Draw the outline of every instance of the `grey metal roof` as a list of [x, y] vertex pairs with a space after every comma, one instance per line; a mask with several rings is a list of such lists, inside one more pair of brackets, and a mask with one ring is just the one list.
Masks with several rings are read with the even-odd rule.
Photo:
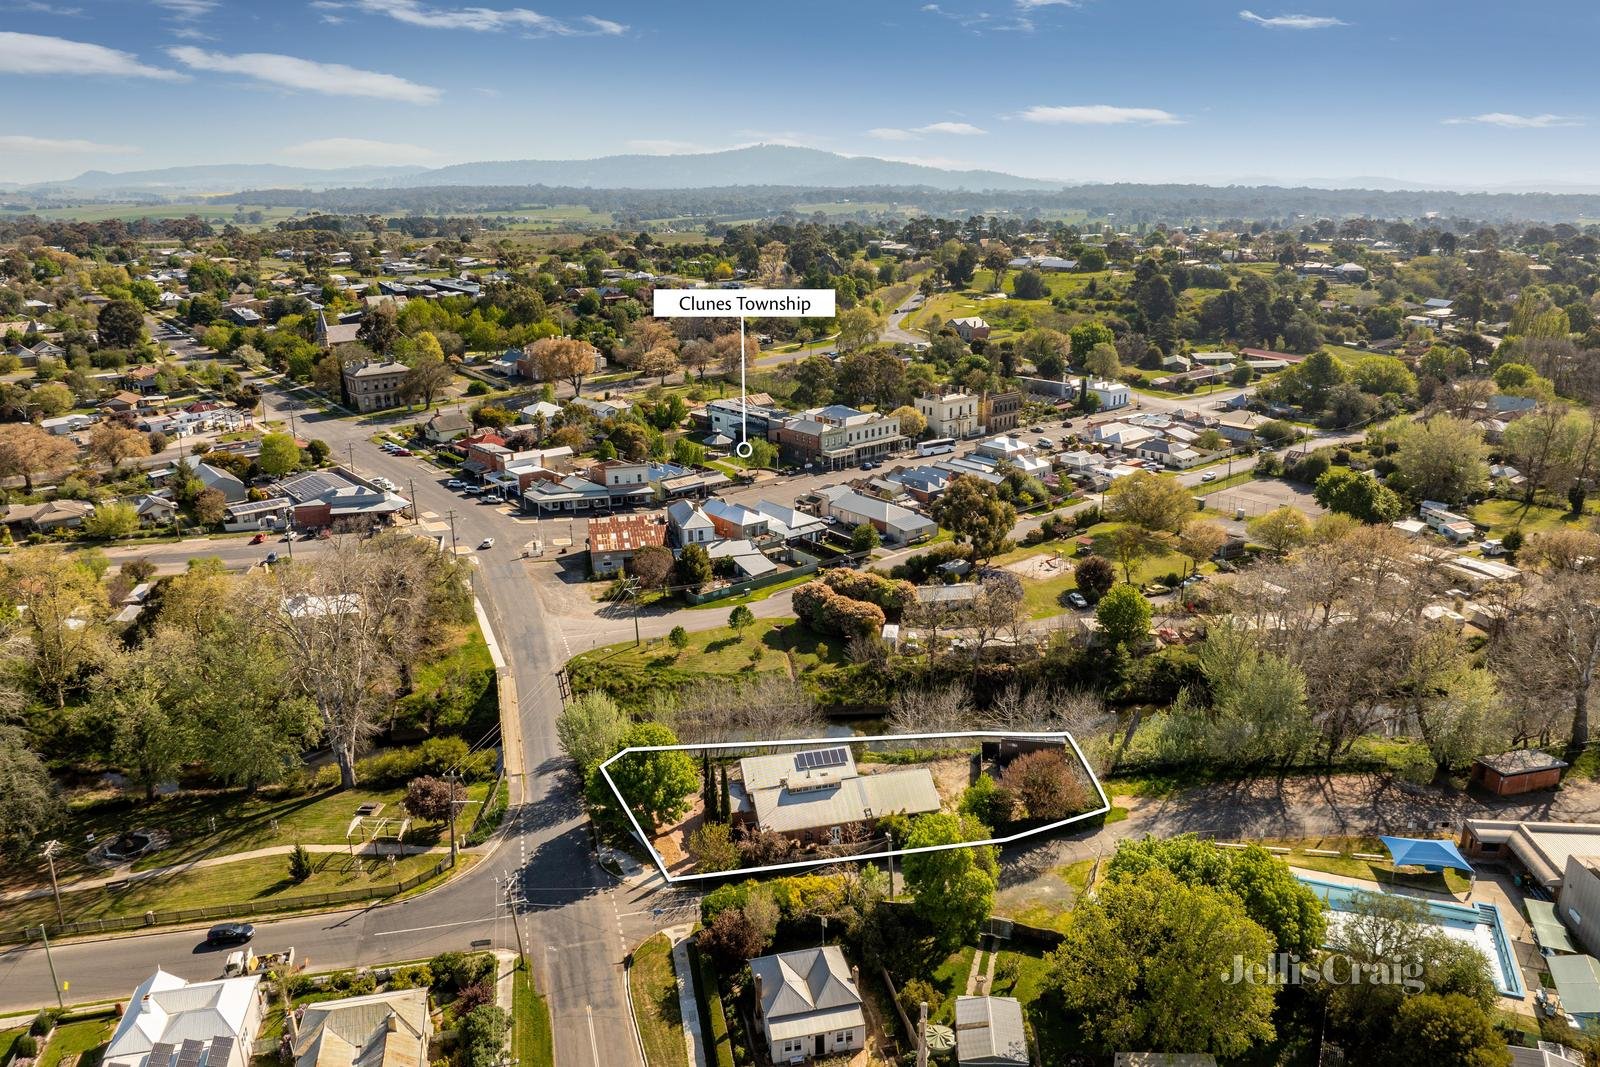
[[750, 961], [750, 968], [758, 983], [761, 1013], [772, 1038], [780, 1039], [864, 1024], [860, 993], [846, 960], [838, 947], [830, 945], [762, 957]]
[[1005, 1065], [1030, 1063], [1021, 1003], [1013, 997], [958, 996], [956, 1004], [956, 1031], [958, 1063], [962, 1065]]
[[1555, 982], [1565, 1010], [1574, 1015], [1600, 1016], [1600, 961], [1589, 955], [1550, 956], [1545, 962]]

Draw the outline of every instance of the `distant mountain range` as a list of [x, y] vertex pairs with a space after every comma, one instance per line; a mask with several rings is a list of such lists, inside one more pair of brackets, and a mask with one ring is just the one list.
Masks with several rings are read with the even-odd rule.
[[618, 155], [585, 160], [521, 160], [466, 163], [431, 169], [413, 166], [318, 169], [269, 164], [227, 164], [112, 173], [95, 169], [66, 181], [37, 183], [14, 188], [39, 195], [111, 195], [166, 196], [233, 193], [248, 189], [411, 188], [453, 186], [554, 186], [620, 189], [675, 189], [778, 185], [824, 188], [872, 186], [922, 187], [944, 191], [1041, 191], [1061, 188], [1065, 183], [1036, 180], [989, 170], [953, 170], [870, 157], [851, 157], [807, 148], [773, 145], [759, 145], [725, 151], [678, 155]]

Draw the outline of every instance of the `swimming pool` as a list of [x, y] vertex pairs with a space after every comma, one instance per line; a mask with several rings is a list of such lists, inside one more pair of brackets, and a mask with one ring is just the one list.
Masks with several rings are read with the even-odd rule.
[[[1497, 907], [1492, 903], [1459, 904], [1413, 897], [1426, 905], [1430, 920], [1449, 936], [1479, 949], [1489, 961], [1491, 974], [1496, 989], [1504, 996], [1521, 999], [1525, 993], [1515, 955]], [[1376, 892], [1310, 878], [1296, 876], [1328, 905], [1330, 928], [1335, 928], [1354, 907], [1355, 898], [1363, 892]]]

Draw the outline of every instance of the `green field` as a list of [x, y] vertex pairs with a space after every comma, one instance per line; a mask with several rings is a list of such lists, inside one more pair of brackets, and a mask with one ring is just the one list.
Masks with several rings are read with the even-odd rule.
[[758, 619], [741, 634], [727, 626], [688, 634], [689, 644], [682, 651], [673, 648], [665, 638], [653, 638], [638, 646], [628, 641], [581, 654], [570, 662], [569, 669], [579, 673], [589, 670], [608, 674], [651, 673], [675, 669], [701, 675], [739, 675], [751, 670], [768, 671], [785, 670], [790, 662], [800, 675], [829, 670], [845, 661], [844, 640], [820, 637], [793, 619]]
[[1500, 538], [1513, 529], [1520, 528], [1524, 535], [1581, 526], [1585, 518], [1572, 515], [1568, 509], [1535, 505], [1525, 511], [1520, 501], [1495, 499], [1467, 508], [1466, 513], [1472, 521], [1489, 529], [1489, 538]]
[[[1065, 559], [1076, 559], [1076, 536], [1089, 536], [1093, 542], [1095, 554], [1102, 555], [1116, 565], [1115, 553], [1110, 539], [1121, 523], [1099, 523], [1074, 537], [1017, 548], [996, 558], [993, 563], [998, 566], [1037, 556], [1059, 554]], [[1077, 588], [1074, 572], [1057, 577], [1024, 580], [1024, 605], [1030, 618], [1039, 619], [1061, 614], [1068, 610], [1064, 602], [1065, 594]], [[1187, 574], [1194, 564], [1186, 557], [1174, 551], [1149, 555], [1140, 560], [1132, 569], [1133, 584], [1139, 585], [1158, 580], [1169, 573]], [[1215, 568], [1208, 564], [1200, 568], [1200, 573], [1207, 573]], [[1123, 576], [1118, 565], [1118, 581]]]
[[[343, 854], [313, 854], [314, 874], [298, 885], [288, 878], [288, 855], [262, 857], [136, 882], [122, 890], [95, 889], [61, 894], [67, 922], [140, 916], [147, 911], [165, 912], [220, 905], [259, 904], [267, 911], [278, 900], [387, 885], [412, 877], [434, 866], [444, 856], [437, 854], [403, 857], [391, 865], [387, 859], [366, 858], [353, 862]], [[48, 896], [7, 904], [3, 920], [7, 926], [24, 926], [57, 920], [53, 902]]]
[[[114, 220], [132, 221], [144, 218], [181, 218], [194, 214], [208, 221], [224, 224], [236, 221], [241, 228], [256, 226], [266, 227], [294, 216], [296, 209], [288, 207], [271, 207], [200, 201], [185, 201], [159, 204], [137, 203], [98, 203], [69, 207], [34, 210], [19, 213], [36, 215], [42, 218], [92, 222]], [[256, 211], [262, 212], [262, 222], [253, 224], [243, 220]], [[15, 213], [3, 212], [0, 217]]]
[[646, 941], [634, 952], [629, 981], [635, 1017], [644, 1046], [646, 1062], [653, 1067], [685, 1067], [688, 1059], [669, 940], [662, 934], [656, 934]]
[[112, 1034], [114, 1021], [109, 1016], [60, 1025], [39, 1058], [36, 1067], [57, 1067], [64, 1062], [75, 1059], [78, 1067], [96, 1067]]

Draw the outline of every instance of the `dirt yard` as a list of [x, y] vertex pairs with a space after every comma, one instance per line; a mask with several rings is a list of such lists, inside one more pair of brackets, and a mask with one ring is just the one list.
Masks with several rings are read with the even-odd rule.
[[688, 847], [688, 839], [700, 826], [704, 820], [704, 806], [700, 796], [697, 792], [692, 800], [692, 806], [682, 819], [675, 823], [661, 828], [651, 842], [661, 856], [671, 874], [687, 873], [692, 869], [694, 862]]
[[1072, 572], [1072, 564], [1057, 553], [1051, 553], [1032, 556], [1006, 564], [1003, 569], [1025, 580], [1048, 580], [1064, 576]]

